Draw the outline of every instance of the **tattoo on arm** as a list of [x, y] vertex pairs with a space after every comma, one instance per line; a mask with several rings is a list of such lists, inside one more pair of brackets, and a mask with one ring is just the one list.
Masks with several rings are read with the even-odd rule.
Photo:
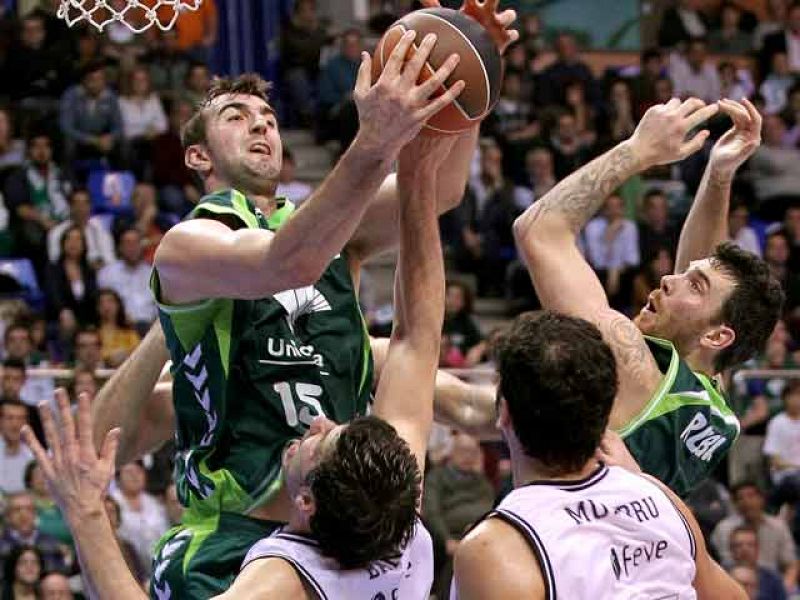
[[708, 180], [708, 186], [716, 190], [724, 190], [730, 187], [733, 177], [730, 175], [722, 174], [710, 169]]
[[577, 171], [572, 176], [568, 177], [542, 198], [541, 214], [556, 212], [564, 216], [573, 231], [578, 232], [597, 211], [610, 193], [637, 171], [638, 161], [629, 145], [621, 144]]
[[636, 381], [649, 387], [654, 371], [654, 360], [640, 331], [636, 325], [626, 317], [619, 313], [607, 320], [600, 318], [597, 322], [601, 329], [605, 338], [612, 350], [617, 362], [617, 371], [621, 381], [623, 373], [629, 380]]

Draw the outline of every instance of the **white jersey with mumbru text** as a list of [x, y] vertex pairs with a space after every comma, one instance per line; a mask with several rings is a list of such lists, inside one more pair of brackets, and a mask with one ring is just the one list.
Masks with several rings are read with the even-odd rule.
[[[486, 518], [500, 519], [512, 526], [527, 540], [538, 560], [544, 580], [547, 600], [596, 600], [693, 600], [697, 597], [692, 585], [695, 575], [695, 541], [687, 522], [668, 496], [653, 482], [618, 467], [601, 466], [587, 479], [572, 482], [556, 481], [535, 482], [513, 490]], [[458, 598], [455, 582], [452, 587], [451, 600]]]
[[356, 600], [427, 600], [433, 581], [433, 549], [431, 536], [418, 519], [412, 537], [399, 558], [391, 561], [379, 561], [363, 569], [340, 570], [335, 560], [322, 555], [317, 544], [312, 538], [288, 532], [282, 529], [256, 543], [249, 551], [241, 568], [255, 560], [266, 558], [280, 558], [290, 563], [309, 588], [313, 590], [319, 600], [347, 599]]

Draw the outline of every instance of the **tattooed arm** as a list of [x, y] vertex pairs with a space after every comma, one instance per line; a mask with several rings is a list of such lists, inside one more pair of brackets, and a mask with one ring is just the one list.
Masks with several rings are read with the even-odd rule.
[[737, 169], [753, 154], [760, 144], [761, 116], [753, 105], [746, 98], [741, 104], [730, 100], [722, 100], [718, 103], [721, 110], [732, 118], [733, 126], [715, 144], [693, 204], [682, 230], [677, 250], [675, 272], [680, 273], [686, 270], [692, 261], [702, 259], [712, 254], [717, 245], [729, 238], [729, 227], [728, 223], [731, 183]]
[[632, 175], [652, 166], [680, 160], [700, 148], [709, 134], [705, 130], [690, 141], [685, 141], [687, 132], [717, 111], [717, 105], [706, 107], [702, 101], [691, 99], [682, 103], [677, 100], [651, 108], [644, 116], [632, 137], [569, 176], [520, 216], [514, 224], [514, 235], [521, 256], [526, 264], [543, 307], [586, 319], [597, 325], [612, 348], [619, 365], [620, 391], [611, 419], [612, 427], [622, 425], [639, 411], [658, 384], [660, 374], [639, 330], [630, 320], [610, 308], [602, 285], [575, 245], [576, 235], [603, 203], [607, 195]]

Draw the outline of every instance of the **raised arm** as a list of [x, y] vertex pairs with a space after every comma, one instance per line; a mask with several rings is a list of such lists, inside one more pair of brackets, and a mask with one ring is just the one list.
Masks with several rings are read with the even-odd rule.
[[[399, 214], [399, 202], [396, 178], [391, 176], [386, 179], [364, 215], [348, 247], [348, 257], [354, 270], [371, 257], [396, 247], [399, 233], [397, 225]], [[471, 129], [459, 134], [446, 160], [442, 162], [437, 173], [436, 191], [434, 197], [439, 215], [459, 205], [469, 176], [470, 165], [477, 146], [479, 128], [477, 124]], [[502, 55], [509, 45], [518, 38], [518, 32], [510, 29], [516, 18], [516, 12], [512, 9], [496, 12], [497, 2], [478, 3], [474, 0], [465, 0], [460, 10], [482, 24]], [[439, 0], [421, 0], [424, 7], [439, 7]]]
[[444, 313], [444, 267], [434, 197], [437, 171], [442, 153], [447, 151], [452, 139], [420, 135], [401, 152], [398, 170], [398, 187], [400, 194], [400, 249], [395, 281], [395, 321], [373, 408], [375, 414], [393, 425], [410, 446], [418, 461], [420, 470], [424, 471], [426, 447], [433, 418], [433, 393]]
[[147, 596], [131, 573], [123, 557], [104, 507], [104, 499], [115, 470], [115, 455], [120, 431], [116, 429], [106, 433], [99, 455], [92, 440], [92, 420], [89, 397], [82, 394], [78, 401], [77, 429], [66, 392], [62, 388], [55, 393], [61, 423], [57, 424], [46, 401], [39, 408], [46, 436], [49, 453], [41, 445], [27, 425], [22, 432], [25, 443], [31, 448], [53, 498], [72, 532], [88, 596], [93, 599], [145, 600]]
[[170, 383], [157, 384], [169, 357], [160, 323], [156, 322], [132, 354], [116, 371], [101, 389], [92, 404], [93, 424], [92, 436], [96, 447], [100, 447], [108, 432], [117, 426], [122, 429], [117, 456], [119, 466], [140, 458], [143, 454], [158, 448], [172, 437], [174, 430], [174, 416]]
[[710, 256], [718, 244], [729, 238], [729, 205], [732, 180], [738, 168], [753, 154], [760, 144], [761, 116], [749, 100], [745, 99], [741, 104], [730, 100], [722, 100], [717, 103], [722, 111], [731, 117], [734, 125], [715, 143], [693, 204], [682, 229], [677, 250], [675, 268], [677, 274], [686, 270], [691, 262]]
[[428, 35], [412, 59], [403, 61], [416, 33], [408, 32], [397, 45], [376, 83], [370, 86], [371, 59], [364, 53], [358, 75], [354, 96], [359, 114], [359, 130], [354, 141], [332, 172], [304, 205], [277, 234], [255, 229], [231, 230], [223, 224], [209, 220], [186, 221], [171, 229], [159, 245], [155, 261], [165, 302], [182, 304], [217, 297], [250, 299], [268, 296], [282, 290], [310, 285], [318, 279], [332, 258], [339, 253], [352, 236], [368, 205], [388, 173], [401, 148], [419, 132], [427, 118], [452, 101], [463, 88], [463, 82], [456, 84], [440, 96], [431, 99], [457, 64], [457, 55], [451, 56], [431, 78], [417, 86], [417, 79], [436, 39]]
[[577, 248], [575, 237], [600, 207], [609, 193], [631, 176], [652, 166], [682, 159], [700, 148], [708, 135], [707, 130], [686, 141], [686, 134], [717, 111], [717, 105], [706, 106], [699, 99], [691, 99], [684, 102], [674, 99], [664, 105], [654, 106], [645, 113], [632, 137], [567, 177], [518, 218], [514, 225], [514, 234], [519, 252], [526, 264], [543, 307], [586, 319], [598, 326], [614, 352], [620, 368], [620, 398], [632, 397], [635, 401], [652, 392], [661, 376], [639, 331], [630, 320], [610, 308], [603, 288], [597, 277]]

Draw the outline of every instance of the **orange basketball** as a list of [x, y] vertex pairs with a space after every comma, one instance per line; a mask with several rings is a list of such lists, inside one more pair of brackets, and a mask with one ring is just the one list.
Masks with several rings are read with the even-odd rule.
[[415, 30], [416, 37], [406, 60], [410, 58], [428, 33], [436, 33], [437, 41], [420, 76], [420, 81], [427, 80], [453, 52], [461, 56], [458, 65], [445, 83], [447, 88], [459, 80], [464, 80], [466, 86], [457, 99], [432, 116], [426, 124], [426, 128], [439, 133], [454, 133], [466, 130], [478, 123], [490, 112], [498, 98], [502, 82], [503, 69], [501, 57], [493, 41], [478, 22], [458, 11], [444, 8], [435, 8], [415, 11], [396, 21], [387, 31], [378, 43], [373, 59], [373, 81], [377, 80], [396, 45], [406, 31]]

